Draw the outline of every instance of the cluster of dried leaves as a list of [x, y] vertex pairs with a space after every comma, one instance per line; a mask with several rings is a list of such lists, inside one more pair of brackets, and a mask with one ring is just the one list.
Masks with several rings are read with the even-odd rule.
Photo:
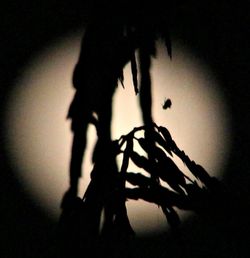
[[[121, 137], [118, 142], [120, 151], [124, 145], [122, 165], [120, 172], [125, 181], [134, 186], [133, 188], [125, 187], [125, 192], [126, 198], [135, 200], [140, 199], [157, 204], [162, 210], [166, 217], [169, 224], [174, 227], [178, 226], [180, 222], [179, 217], [174, 207], [185, 210], [199, 211], [211, 194], [215, 192], [219, 187], [219, 181], [215, 178], [210, 176], [202, 166], [197, 164], [188, 157], [185, 152], [179, 149], [167, 128], [154, 124], [154, 129], [148, 129], [143, 126], [136, 128], [126, 135]], [[194, 179], [192, 179], [179, 169], [172, 158], [175, 154], [185, 165]], [[143, 173], [129, 172], [128, 169], [129, 161], [131, 161], [138, 167], [147, 173], [149, 177], [145, 176]], [[145, 156], [139, 154], [133, 149], [136, 141], [144, 151]], [[143, 131], [145, 137], [136, 137], [136, 133]]]
[[[91, 174], [91, 180], [85, 193], [83, 198], [76, 197], [68, 206], [64, 207], [61, 216], [59, 226], [59, 232], [64, 252], [68, 251], [70, 257], [74, 251], [88, 247], [93, 251], [97, 244], [100, 251], [100, 239], [105, 250], [109, 252], [109, 246], [113, 246], [113, 243], [119, 239], [126, 239], [135, 233], [130, 223], [126, 205], [127, 200], [143, 200], [157, 205], [166, 217], [167, 221], [172, 228], [177, 228], [181, 223], [177, 209], [193, 211], [198, 213], [210, 208], [221, 190], [221, 182], [214, 177], [211, 177], [201, 165], [197, 164], [186, 155], [184, 151], [179, 149], [167, 128], [155, 124], [149, 128], [143, 126], [135, 128], [126, 135], [121, 136], [119, 140], [112, 141], [110, 149], [107, 145], [105, 156], [102, 148], [97, 147], [93, 156], [94, 165]], [[178, 158], [182, 161], [189, 171], [189, 176], [180, 170], [174, 161], [174, 157]], [[129, 171], [130, 164], [134, 164], [141, 172]], [[118, 155], [122, 155], [120, 169], [116, 164]], [[144, 154], [138, 153], [138, 146], [142, 149]]]

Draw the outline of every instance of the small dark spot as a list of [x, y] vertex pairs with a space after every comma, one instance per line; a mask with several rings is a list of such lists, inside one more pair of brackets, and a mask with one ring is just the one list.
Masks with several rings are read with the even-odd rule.
[[165, 99], [165, 100], [162, 106], [163, 109], [171, 108], [172, 103], [170, 99]]

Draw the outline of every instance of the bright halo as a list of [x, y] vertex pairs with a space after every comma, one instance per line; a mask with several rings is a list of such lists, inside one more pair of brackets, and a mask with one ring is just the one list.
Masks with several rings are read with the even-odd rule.
[[[71, 81], [73, 69], [79, 55], [81, 35], [77, 34], [66, 37], [53, 44], [43, 51], [27, 65], [26, 69], [16, 84], [8, 102], [6, 114], [6, 122], [7, 145], [10, 156], [17, 172], [17, 177], [27, 191], [41, 207], [52, 217], [57, 219], [60, 213], [60, 202], [63, 195], [68, 186], [68, 170], [70, 157], [71, 135], [69, 121], [66, 121], [67, 110], [72, 99], [74, 92]], [[229, 138], [230, 134], [229, 120], [225, 103], [218, 84], [208, 66], [198, 59], [189, 51], [174, 41], [173, 45], [174, 51], [172, 60], [170, 60], [162, 44], [158, 45], [158, 58], [153, 60], [152, 68], [153, 114], [156, 123], [168, 128], [179, 147], [194, 160], [205, 168], [209, 174], [219, 177], [223, 176], [223, 167], [226, 161], [230, 146]], [[134, 127], [142, 124], [138, 102], [133, 90], [130, 68], [125, 67], [125, 89], [119, 86], [114, 98], [114, 102], [112, 134], [114, 139], [129, 132]], [[161, 211], [156, 205], [146, 203], [142, 201], [128, 201], [127, 204], [129, 216], [133, 227], [137, 234], [142, 234], [165, 231], [167, 226], [166, 220]], [[95, 132], [94, 128], [90, 126], [88, 147], [84, 165], [84, 171], [90, 171], [90, 161]], [[84, 173], [81, 182], [81, 195], [89, 182], [89, 173]], [[165, 110], [161, 107], [165, 98], [170, 98], [173, 102], [171, 109]], [[177, 163], [181, 169], [185, 170], [181, 163]]]

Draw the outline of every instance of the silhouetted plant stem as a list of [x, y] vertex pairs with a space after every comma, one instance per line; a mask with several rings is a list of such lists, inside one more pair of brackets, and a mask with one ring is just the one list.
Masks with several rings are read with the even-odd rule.
[[[77, 253], [89, 251], [91, 257], [95, 256], [112, 258], [113, 243], [123, 243], [129, 240], [135, 233], [130, 223], [125, 202], [131, 199], [136, 200], [140, 199], [144, 201], [156, 204], [161, 209], [174, 233], [178, 235], [181, 221], [178, 214], [178, 209], [198, 212], [202, 210], [207, 203], [212, 203], [219, 190], [220, 186], [215, 178], [210, 177], [204, 168], [190, 159], [183, 150], [180, 150], [166, 127], [155, 125], [152, 115], [151, 68], [152, 58], [157, 57], [156, 41], [160, 39], [164, 41], [169, 57], [172, 58], [172, 48], [166, 18], [163, 11], [157, 12], [156, 5], [146, 2], [142, 4], [137, 1], [107, 2], [100, 2], [100, 6], [86, 28], [79, 57], [74, 69], [72, 81], [75, 91], [68, 113], [68, 117], [72, 122], [71, 126], [73, 137], [71, 155], [69, 188], [64, 195], [62, 203], [62, 212], [59, 224], [60, 239], [67, 258], [79, 257]], [[111, 140], [112, 102], [119, 80], [124, 87], [124, 80], [123, 69], [130, 62], [133, 83], [135, 94], [139, 94], [140, 106], [143, 125], [135, 128], [117, 140]], [[91, 174], [91, 180], [83, 197], [78, 198], [78, 182], [82, 172], [82, 164], [86, 148], [88, 127], [91, 123], [95, 125], [97, 140], [92, 157], [93, 167]], [[182, 160], [188, 169], [193, 179], [180, 170], [173, 160], [175, 156]], [[131, 163], [141, 169], [143, 173], [128, 170]], [[116, 163], [117, 155], [122, 155], [122, 163], [120, 167]], [[172, 105], [169, 98], [162, 107], [166, 109]], [[142, 155], [135, 147], [135, 141], [144, 152]], [[130, 183], [134, 188], [128, 188], [125, 183]], [[143, 136], [138, 137], [139, 131]]]
[[[186, 155], [184, 151], [180, 150], [172, 138], [170, 132], [164, 127], [153, 124], [151, 127], [145, 126], [136, 127], [126, 135], [122, 135], [119, 139], [108, 143], [99, 142], [95, 149], [94, 167], [91, 173], [91, 181], [82, 199], [76, 198], [74, 202], [71, 202], [71, 206], [66, 206], [62, 214], [61, 219], [65, 232], [71, 236], [75, 236], [67, 243], [73, 248], [78, 248], [80, 239], [88, 238], [88, 247], [101, 246], [105, 252], [111, 252], [110, 241], [122, 241], [129, 238], [135, 234], [130, 224], [125, 202], [130, 199], [139, 200], [139, 199], [156, 204], [160, 207], [174, 233], [178, 238], [180, 221], [178, 210], [190, 210], [199, 213], [214, 203], [214, 199], [219, 193], [220, 185], [218, 180], [212, 177], [198, 164], [193, 161]], [[196, 180], [192, 180], [179, 169], [172, 159], [174, 155], [180, 158], [186, 165], [190, 172], [203, 186], [199, 185]], [[148, 176], [141, 173], [128, 171], [130, 162], [143, 169]], [[139, 155], [134, 145], [135, 140], [148, 156]], [[116, 163], [116, 157], [121, 154], [123, 155], [121, 167], [119, 169]], [[133, 188], [126, 188], [126, 181], [135, 187]], [[101, 215], [103, 211], [104, 216], [103, 225], [101, 225]], [[144, 132], [144, 136], [137, 137], [138, 132]], [[107, 151], [107, 155], [103, 156], [103, 151]], [[168, 185], [162, 185], [162, 180]]]

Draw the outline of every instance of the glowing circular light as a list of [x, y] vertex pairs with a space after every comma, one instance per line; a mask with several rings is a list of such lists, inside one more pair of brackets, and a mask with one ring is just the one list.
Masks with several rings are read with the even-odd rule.
[[[68, 169], [70, 157], [71, 136], [69, 123], [66, 119], [67, 110], [74, 93], [71, 81], [73, 68], [77, 60], [80, 48], [80, 35], [73, 35], [58, 42], [44, 50], [39, 56], [32, 60], [13, 90], [6, 109], [6, 130], [9, 154], [15, 164], [18, 179], [38, 203], [47, 210], [50, 216], [57, 218], [60, 212], [60, 202], [63, 195], [68, 186]], [[206, 168], [210, 175], [222, 176], [223, 165], [226, 160], [230, 144], [228, 137], [230, 131], [226, 107], [217, 83], [208, 67], [186, 50], [174, 42], [174, 56], [171, 62], [162, 44], [158, 45], [158, 58], [153, 60], [152, 69], [153, 111], [155, 122], [168, 128], [177, 144], [182, 149], [194, 160]], [[114, 98], [113, 122], [112, 133], [114, 139], [129, 132], [133, 127], [142, 125], [138, 102], [138, 98], [134, 93], [130, 71], [130, 67], [125, 67], [125, 89], [119, 86]], [[132, 226], [138, 234], [152, 233], [166, 230], [167, 223], [160, 209], [155, 205], [146, 203], [142, 201], [128, 201], [127, 206]], [[90, 126], [88, 147], [84, 162], [84, 174], [81, 181], [81, 195], [84, 191], [89, 181], [90, 161], [95, 132]], [[166, 110], [161, 107], [167, 97], [172, 100], [172, 108]], [[184, 166], [179, 162], [180, 169], [185, 170]]]

